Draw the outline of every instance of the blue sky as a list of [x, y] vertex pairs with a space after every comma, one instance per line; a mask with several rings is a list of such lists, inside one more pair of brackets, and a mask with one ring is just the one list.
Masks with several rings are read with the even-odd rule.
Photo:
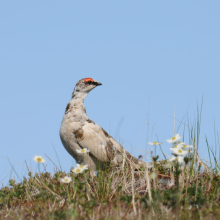
[[[20, 178], [27, 174], [26, 168], [14, 162], [24, 165], [25, 159], [29, 167], [37, 171], [36, 165], [32, 158], [36, 155], [41, 155], [46, 158], [47, 170], [53, 172], [54, 166], [44, 154], [46, 154], [59, 166], [53, 146], [56, 150], [63, 170], [68, 172], [74, 161], [61, 144], [59, 133], [59, 129], [66, 105], [78, 80], [85, 77], [91, 77], [104, 85], [97, 88], [88, 95], [85, 101], [88, 116], [94, 121], [100, 125], [114, 137], [121, 140], [129, 151], [137, 156], [142, 153], [130, 148], [135, 148], [150, 152], [151, 148], [145, 143], [158, 139], [163, 142], [162, 149], [170, 155], [169, 146], [165, 140], [173, 136], [173, 117], [175, 108], [176, 119], [181, 121], [186, 113], [189, 121], [193, 122], [196, 118], [197, 102], [200, 107], [203, 96], [203, 104], [200, 143], [200, 153], [203, 158], [208, 159], [205, 139], [207, 135], [210, 145], [214, 145], [214, 122], [218, 131], [220, 126], [219, 82], [220, 64], [220, 26], [219, 1], [107, 1], [11, 1], [0, 2], [0, 97], [1, 101], [0, 116], [0, 182], [6, 184], [11, 176], [17, 178], [15, 172], [11, 173], [12, 167], [4, 157], [8, 157]], [[179, 134], [183, 134], [184, 125], [180, 125]], [[180, 123], [176, 121], [176, 128]]]

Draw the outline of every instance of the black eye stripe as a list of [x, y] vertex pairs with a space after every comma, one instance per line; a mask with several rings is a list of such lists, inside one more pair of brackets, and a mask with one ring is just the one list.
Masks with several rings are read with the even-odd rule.
[[100, 85], [96, 82], [92, 82], [93, 85]]
[[91, 85], [89, 84], [95, 85], [97, 85], [95, 86], [100, 85], [96, 82], [92, 81], [88, 81], [85, 83]]

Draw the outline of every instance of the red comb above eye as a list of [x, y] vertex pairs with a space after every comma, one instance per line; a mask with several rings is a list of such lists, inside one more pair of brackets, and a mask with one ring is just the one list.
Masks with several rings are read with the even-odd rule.
[[93, 81], [91, 82], [95, 81], [91, 78], [86, 78], [85, 77], [84, 82]]

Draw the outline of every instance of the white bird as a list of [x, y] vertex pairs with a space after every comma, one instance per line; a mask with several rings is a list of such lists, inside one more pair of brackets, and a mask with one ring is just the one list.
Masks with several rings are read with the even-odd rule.
[[[128, 152], [112, 137], [101, 127], [97, 124], [88, 118], [84, 104], [84, 100], [89, 92], [96, 87], [102, 85], [102, 84], [96, 81], [91, 78], [85, 78], [78, 81], [75, 87], [73, 92], [71, 101], [67, 104], [64, 116], [61, 125], [60, 130], [60, 134], [61, 140], [65, 148], [71, 156], [75, 159], [78, 164], [88, 165], [90, 169], [94, 171], [98, 169], [100, 165], [106, 164], [109, 165], [118, 166], [122, 165], [125, 159], [130, 161], [133, 166], [138, 169], [145, 163], [138, 159], [133, 156]], [[85, 153], [78, 153], [86, 147]]]

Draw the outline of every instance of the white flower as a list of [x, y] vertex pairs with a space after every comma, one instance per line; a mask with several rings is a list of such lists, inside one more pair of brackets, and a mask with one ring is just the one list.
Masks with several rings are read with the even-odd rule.
[[147, 143], [153, 146], [162, 144], [162, 142], [159, 143], [155, 141], [156, 142], [151, 143], [153, 142], [149, 142]]
[[185, 155], [189, 152], [187, 151], [185, 151], [181, 149], [175, 148], [172, 149], [174, 155], [181, 156]]
[[184, 145], [185, 145], [185, 143], [180, 141], [178, 141], [177, 144]]
[[169, 160], [170, 162], [174, 162], [175, 161], [179, 163], [183, 163], [184, 161], [184, 157], [183, 156], [179, 156], [175, 157], [177, 156], [172, 156]]
[[184, 157], [182, 156], [177, 156], [177, 159], [179, 163], [184, 163]]
[[45, 163], [46, 162], [44, 158], [41, 156], [36, 156], [38, 155], [34, 156], [33, 160], [38, 163]]
[[87, 153], [91, 151], [86, 148], [82, 148], [84, 149], [77, 149], [75, 150], [79, 153]]
[[186, 148], [193, 148], [193, 145], [187, 145], [185, 144], [181, 147]]
[[79, 168], [83, 169], [84, 170], [88, 169], [88, 165], [84, 165], [76, 164], [76, 167]]
[[76, 168], [71, 169], [71, 172], [78, 174], [79, 173], [81, 173], [85, 170], [79, 167], [74, 167]]
[[177, 161], [177, 157], [176, 156], [172, 156], [169, 160], [170, 162]]
[[73, 180], [71, 179], [73, 178], [66, 176], [65, 177], [60, 179], [61, 182], [64, 183], [69, 183]]
[[183, 145], [180, 143], [178, 144], [174, 144], [172, 148], [168, 148], [173, 151], [175, 149], [182, 149]]
[[175, 136], [167, 140], [168, 143], [172, 143], [176, 142], [180, 139], [182, 138], [178, 135], [180, 134], [176, 134]]

